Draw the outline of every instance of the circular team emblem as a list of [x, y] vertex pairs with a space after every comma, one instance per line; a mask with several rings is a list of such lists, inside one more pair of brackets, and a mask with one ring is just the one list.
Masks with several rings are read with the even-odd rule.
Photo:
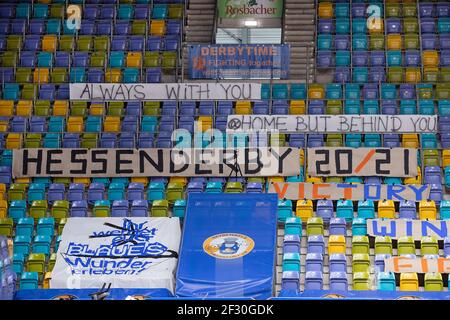
[[206, 239], [203, 244], [203, 248], [205, 252], [212, 256], [216, 258], [223, 259], [234, 259], [245, 256], [247, 254], [254, 248], [254, 240], [247, 236], [242, 234], [232, 233], [220, 233], [212, 236]]

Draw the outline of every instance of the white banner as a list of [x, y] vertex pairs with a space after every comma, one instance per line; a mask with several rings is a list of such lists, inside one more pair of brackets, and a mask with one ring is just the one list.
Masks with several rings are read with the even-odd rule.
[[418, 201], [428, 199], [431, 187], [428, 185], [388, 185], [352, 184], [342, 183], [338, 184], [330, 183], [316, 183], [290, 182], [286, 183], [282, 182], [273, 182], [269, 187], [269, 193], [277, 193], [280, 199], [300, 200], [303, 199], [325, 199], [336, 200], [343, 199], [356, 201], [361, 200], [369, 200], [378, 201], [383, 199], [397, 201], [405, 200]]
[[440, 273], [450, 273], [450, 258], [446, 258], [440, 257], [436, 259], [414, 258], [410, 258], [402, 256], [397, 256], [395, 257], [391, 257], [383, 260], [385, 264], [384, 271], [387, 272], [402, 273], [406, 272], [425, 273], [431, 272]]
[[405, 177], [414, 177], [418, 175], [417, 165], [417, 149], [411, 148], [339, 148], [325, 147], [323, 148], [308, 148], [307, 152], [308, 174], [312, 176], [382, 176]]
[[178, 218], [92, 218], [69, 218], [64, 228], [55, 266], [52, 272], [50, 288], [66, 289], [85, 288], [101, 288], [104, 283], [111, 283], [111, 288], [166, 288], [174, 293], [175, 278], [181, 234]]
[[221, 83], [159, 83], [155, 84], [145, 83], [134, 84], [114, 83], [70, 83], [70, 100], [99, 101], [106, 101], [159, 100], [257, 100], [261, 99], [261, 83]]
[[399, 237], [410, 236], [415, 240], [419, 241], [426, 236], [431, 236], [438, 240], [442, 240], [446, 237], [450, 236], [449, 232], [450, 228], [450, 220], [418, 220], [396, 219], [367, 219], [367, 234], [371, 236], [389, 236], [393, 239], [398, 239]]
[[166, 148], [156, 149], [67, 149], [47, 149], [43, 148], [15, 149], [13, 153], [13, 177], [109, 177], [122, 176], [126, 177], [145, 176], [183, 176], [187, 177], [196, 176], [228, 176], [240, 170], [243, 176], [291, 176], [300, 174], [300, 157], [298, 148], [279, 147], [281, 148], [247, 148], [225, 149], [214, 148], [196, 149], [170, 149]]
[[438, 128], [438, 116], [416, 115], [229, 115], [227, 121], [227, 132], [272, 131], [283, 133], [416, 133], [437, 132]]

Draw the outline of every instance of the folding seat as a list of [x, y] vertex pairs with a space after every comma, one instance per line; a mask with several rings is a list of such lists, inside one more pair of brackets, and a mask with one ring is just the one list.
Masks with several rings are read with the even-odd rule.
[[14, 183], [10, 185], [8, 192], [8, 201], [10, 202], [16, 200], [24, 200], [25, 198], [25, 193], [27, 186], [27, 184], [19, 183]]
[[424, 220], [436, 220], [437, 216], [436, 205], [435, 201], [431, 200], [421, 200], [419, 203], [419, 219]]
[[72, 57], [72, 66], [77, 67], [87, 67], [89, 64], [89, 53], [87, 52], [83, 52], [77, 51], [76, 53], [75, 51]]
[[167, 200], [163, 199], [161, 200], [154, 200], [152, 203], [151, 212], [151, 216], [154, 217], [167, 217], [168, 215], [168, 211], [169, 203]]
[[400, 276], [400, 291], [418, 291], [419, 289], [419, 285], [417, 273], [401, 273]]
[[[404, 46], [407, 51], [405, 53], [406, 57], [408, 57], [409, 50], [418, 50], [420, 47], [420, 43], [419, 38], [417, 34], [405, 34], [404, 39]], [[420, 59], [420, 54], [416, 57], [419, 59]], [[408, 61], [408, 59], [405, 60]]]
[[294, 271], [286, 271], [282, 272], [282, 277], [281, 284], [282, 290], [289, 291], [298, 291], [300, 286], [300, 272]]
[[345, 254], [346, 250], [346, 248], [345, 235], [331, 235], [330, 233], [328, 244], [328, 253], [329, 255], [334, 254]]
[[325, 244], [324, 243], [324, 239], [322, 235], [311, 235], [313, 236], [308, 236], [307, 241], [307, 252], [310, 253], [317, 253], [324, 254], [324, 248]]
[[85, 187], [84, 184], [76, 183], [71, 183], [68, 190], [67, 199], [70, 202], [77, 201], [81, 201], [85, 199], [85, 195], [84, 191]]
[[143, 0], [145, 1], [137, 2], [138, 3], [147, 3], [145, 4], [137, 4], [133, 6], [135, 7], [134, 14], [134, 19], [143, 20], [145, 20], [149, 18], [149, 8], [148, 3], [150, 2]]
[[103, 133], [101, 134], [100, 143], [100, 148], [115, 148], [117, 144], [116, 138], [116, 134], [114, 133]]
[[300, 254], [298, 253], [288, 252], [290, 253], [285, 253], [283, 254], [282, 263], [282, 271], [300, 271]]
[[441, 172], [441, 168], [438, 166], [425, 166], [424, 178], [424, 182], [427, 184], [441, 184], [442, 177]]
[[422, 237], [421, 242], [421, 255], [423, 256], [428, 254], [431, 255], [438, 255], [439, 253], [438, 241], [434, 238], [430, 236], [425, 236], [427, 237]]
[[[53, 237], [55, 225], [55, 221], [54, 218], [42, 218], [38, 220], [37, 227], [37, 235], [46, 235], [52, 237]], [[35, 225], [32, 225], [32, 229], [34, 226]], [[29, 235], [31, 236], [31, 232]]]
[[[381, 136], [378, 134], [365, 134], [365, 138], [364, 145], [366, 147], [372, 147], [374, 148], [381, 147]], [[384, 112], [383, 112], [383, 114], [389, 114]]]
[[285, 235], [283, 241], [283, 252], [286, 253], [300, 253], [300, 246], [301, 242], [299, 235], [289, 234], [287, 235]]
[[45, 185], [37, 183], [31, 183], [28, 189], [28, 195], [27, 199], [29, 204], [30, 204], [35, 200], [45, 200]]
[[314, 271], [308, 271], [310, 272], [306, 272], [305, 279], [305, 290], [322, 290], [323, 284], [323, 276], [322, 272]]
[[93, 216], [96, 217], [109, 217], [110, 215], [110, 204], [111, 204], [109, 200], [99, 200], [95, 201], [93, 209]]
[[388, 18], [386, 22], [386, 28], [387, 34], [398, 34], [403, 33], [402, 28], [402, 24], [400, 19], [394, 18]]
[[348, 221], [350, 221], [353, 217], [353, 211], [354, 213], [353, 205], [352, 201], [348, 200], [338, 200], [337, 204], [336, 213], [336, 217], [343, 218], [344, 218]]
[[403, 134], [402, 139], [402, 146], [405, 148], [417, 148], [419, 147], [419, 143], [417, 134]]
[[112, 206], [111, 216], [114, 217], [127, 217], [128, 215], [128, 207], [129, 205], [127, 200], [114, 200]]
[[388, 254], [392, 255], [392, 241], [390, 237], [388, 236], [379, 236], [375, 237], [375, 254]]
[[305, 199], [303, 200], [297, 201], [296, 212], [295, 211], [296, 216], [301, 218], [302, 220], [306, 222], [308, 218], [312, 217], [313, 215], [313, 204], [311, 200], [309, 199]]
[[366, 218], [371, 219], [375, 218], [375, 209], [374, 202], [371, 200], [359, 200], [358, 203], [357, 214], [358, 218]]
[[19, 200], [9, 201], [8, 199], [9, 205], [8, 212], [8, 216], [13, 219], [14, 223], [17, 223], [20, 218], [24, 218], [26, 216], [27, 206], [26, 201], [24, 200]]
[[60, 200], [64, 200], [65, 196], [64, 197], [65, 192], [65, 188], [64, 184], [58, 183], [53, 183], [49, 186], [47, 194], [48, 203], [53, 204], [54, 201]]
[[447, 17], [440, 17], [442, 18], [438, 18], [437, 31], [438, 33], [443, 34], [449, 34], [450, 32], [450, 19]]
[[69, 201], [63, 200], [57, 200], [53, 202], [53, 203], [51, 211], [51, 214], [54, 218], [57, 224], [59, 224], [61, 220], [67, 218], [69, 215]]
[[367, 272], [355, 272], [357, 273], [353, 273], [353, 290], [370, 290], [370, 280], [369, 282], [370, 274]]
[[378, 290], [385, 291], [396, 291], [396, 282], [395, 278], [394, 273], [390, 272], [379, 272], [377, 275], [377, 280]]
[[20, 283], [20, 289], [38, 289], [39, 274], [36, 272], [23, 272], [21, 276]]
[[[319, 253], [308, 253], [306, 256], [306, 268], [305, 266], [306, 272], [314, 271], [317, 271], [322, 272], [323, 270], [323, 255]], [[299, 253], [288, 253], [291, 255], [299, 255]], [[300, 266], [301, 265], [297, 266], [300, 267]]]
[[319, 19], [318, 22], [318, 33], [321, 34], [330, 34], [334, 33], [334, 29], [333, 20], [331, 19]]
[[340, 254], [334, 253], [329, 255], [329, 271], [330, 273], [335, 272], [340, 272], [347, 273], [347, 261], [345, 255], [346, 254]]
[[352, 269], [353, 273], [362, 272], [369, 272], [370, 268], [370, 263], [369, 254], [363, 254], [359, 253], [357, 254], [353, 254], [352, 261]]
[[41, 218], [45, 217], [47, 212], [48, 204], [46, 200], [36, 200], [31, 203], [30, 212], [30, 216], [34, 218], [36, 222], [37, 222], [39, 218]]
[[332, 235], [346, 235], [346, 222], [344, 218], [331, 218], [329, 223], [329, 234]]
[[78, 201], [73, 201], [71, 204], [70, 213], [70, 217], [87, 217], [87, 210], [88, 206], [86, 201], [85, 200], [82, 200]]
[[401, 66], [403, 65], [403, 61], [402, 52], [400, 51], [394, 50], [390, 50], [392, 51], [387, 51], [387, 66], [390, 67]]
[[427, 291], [441, 291], [444, 289], [442, 276], [440, 273], [430, 272], [426, 272], [424, 278], [424, 290]]
[[112, 183], [109, 185], [108, 194], [108, 200], [119, 200], [126, 199], [125, 192], [125, 185], [122, 183]]
[[87, 77], [87, 81], [89, 82], [96, 83], [100, 83], [104, 82], [104, 73], [102, 69], [93, 68], [89, 68], [91, 69], [88, 69]]
[[394, 202], [391, 200], [383, 200], [378, 202], [378, 217], [381, 218], [385, 218], [394, 219], [395, 217], [395, 209]]
[[[13, 233], [13, 219], [9, 218], [0, 218], [0, 236], [3, 236], [12, 237]], [[17, 235], [17, 232], [16, 233]]]
[[369, 254], [369, 240], [367, 236], [365, 236], [353, 235], [352, 240], [352, 254], [359, 254], [357, 253], [365, 254]]

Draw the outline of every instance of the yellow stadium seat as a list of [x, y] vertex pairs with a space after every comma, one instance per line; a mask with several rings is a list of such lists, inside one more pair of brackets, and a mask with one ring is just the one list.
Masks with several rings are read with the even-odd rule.
[[50, 272], [46, 272], [44, 277], [43, 284], [43, 289], [50, 289], [50, 282], [52, 275], [52, 273]]
[[79, 116], [69, 116], [67, 122], [67, 131], [70, 132], [83, 132], [84, 130], [84, 122], [83, 117]]
[[310, 183], [321, 183], [323, 182], [322, 177], [318, 177], [307, 175], [306, 174], [306, 178], [305, 182]]
[[120, 130], [121, 125], [121, 121], [119, 116], [106, 116], [105, 118], [104, 127], [104, 131], [107, 132], [119, 132]]
[[27, 188], [28, 186], [31, 182], [31, 178], [29, 177], [24, 177], [22, 178], [17, 178], [15, 179], [15, 183], [21, 184], [25, 184]]
[[33, 75], [33, 79], [34, 83], [48, 83], [49, 81], [49, 69], [47, 68], [36, 68]]
[[318, 8], [319, 18], [329, 19], [333, 18], [333, 6], [331, 2], [320, 2]]
[[419, 142], [418, 135], [416, 134], [403, 134], [402, 137], [402, 147], [407, 148], [418, 148], [419, 146]]
[[188, 182], [186, 177], [172, 176], [174, 177], [170, 177], [169, 182], [170, 183], [178, 183], [182, 185], [183, 187], [187, 185]]
[[198, 123], [198, 130], [204, 132], [207, 130], [212, 128], [212, 124], [213, 120], [211, 116], [200, 116], [199, 115], [197, 125]]
[[439, 56], [437, 51], [432, 50], [428, 50], [423, 52], [422, 62], [425, 67], [437, 67], [439, 63]]
[[418, 291], [419, 289], [419, 285], [417, 273], [401, 273], [400, 276], [400, 291]]
[[325, 94], [323, 86], [319, 85], [310, 85], [308, 88], [308, 98], [311, 99], [324, 99], [324, 96]]
[[434, 200], [421, 200], [419, 203], [419, 219], [424, 220], [428, 219], [429, 220], [436, 220], [437, 218], [437, 214], [436, 205]]
[[52, 52], [56, 51], [57, 43], [57, 36], [55, 35], [44, 35], [42, 39], [42, 51]]
[[129, 180], [133, 183], [141, 183], [145, 186], [143, 187], [147, 187], [148, 183], [149, 182], [147, 177], [133, 177]]
[[6, 185], [2, 183], [0, 183], [0, 200], [6, 200]]
[[14, 114], [14, 101], [12, 100], [0, 100], [0, 116], [13, 116]]
[[276, 183], [274, 182], [278, 183], [281, 183], [285, 181], [284, 178], [285, 177], [280, 177], [276, 176], [274, 177], [268, 177], [267, 180], [269, 184], [273, 182]]
[[384, 20], [381, 18], [374, 18], [373, 22], [370, 22], [368, 28], [369, 34], [373, 34], [384, 33]]
[[307, 222], [308, 218], [313, 217], [313, 205], [312, 200], [308, 199], [303, 199], [305, 200], [301, 200], [297, 201], [296, 212], [296, 216], [301, 218], [303, 222]]
[[0, 120], [0, 132], [6, 132], [8, 131], [9, 121], [8, 119], [4, 120]]
[[133, 67], [140, 68], [142, 63], [142, 56], [141, 52], [128, 52], [126, 59], [126, 63], [127, 67]]
[[421, 73], [420, 68], [406, 68], [405, 75], [405, 82], [408, 83], [420, 83], [421, 81]]
[[444, 150], [443, 151], [442, 155], [443, 163], [443, 167], [450, 166], [450, 150], [448, 149]]
[[110, 69], [106, 71], [105, 76], [105, 82], [108, 83], [120, 83], [122, 74], [120, 69]]
[[334, 254], [345, 254], [346, 252], [346, 243], [345, 236], [343, 235], [331, 235], [329, 236], [328, 249], [328, 253], [329, 255]]
[[7, 218], [8, 204], [9, 203], [5, 200], [0, 200], [0, 218]]
[[421, 184], [422, 179], [421, 176], [421, 171], [420, 167], [417, 167], [418, 172], [418, 176], [414, 177], [405, 178], [404, 180], [404, 184], [418, 185]]
[[55, 100], [53, 108], [53, 115], [56, 116], [66, 116], [68, 112], [68, 101], [66, 100]]
[[303, 166], [304, 164], [305, 157], [304, 154], [304, 149], [299, 149], [300, 165]]
[[7, 136], [6, 141], [6, 145], [5, 143], [6, 149], [18, 149], [22, 147], [22, 134], [18, 133], [9, 133]]
[[235, 113], [239, 115], [247, 115], [252, 114], [252, 109], [251, 102], [249, 101], [239, 100], [237, 101], [236, 102]]
[[102, 103], [91, 103], [89, 111], [90, 115], [102, 116], [104, 113], [104, 104]]
[[165, 35], [165, 33], [166, 25], [164, 20], [152, 20], [150, 26], [150, 34], [153, 35], [157, 35], [161, 36]]
[[395, 219], [395, 210], [394, 201], [392, 200], [383, 200], [378, 202], [378, 218], [384, 218]]
[[296, 115], [296, 114], [300, 115], [301, 114], [305, 114], [305, 109], [306, 111], [305, 105], [305, 101], [303, 100], [291, 100], [289, 110], [289, 114], [292, 114]]
[[402, 50], [403, 45], [402, 44], [402, 39], [401, 35], [397, 34], [391, 34], [387, 35], [387, 49], [390, 50]]
[[73, 179], [73, 183], [83, 184], [87, 187], [89, 187], [89, 186], [91, 182], [90, 178], [88, 177], [74, 177]]
[[30, 117], [32, 112], [33, 106], [33, 101], [29, 100], [21, 100], [17, 103], [16, 110], [16, 115], [19, 116]]

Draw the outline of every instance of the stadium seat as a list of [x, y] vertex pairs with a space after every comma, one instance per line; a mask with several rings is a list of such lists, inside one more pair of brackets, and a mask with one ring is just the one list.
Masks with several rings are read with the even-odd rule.
[[419, 286], [417, 273], [401, 273], [400, 276], [400, 291], [417, 291], [419, 290]]

